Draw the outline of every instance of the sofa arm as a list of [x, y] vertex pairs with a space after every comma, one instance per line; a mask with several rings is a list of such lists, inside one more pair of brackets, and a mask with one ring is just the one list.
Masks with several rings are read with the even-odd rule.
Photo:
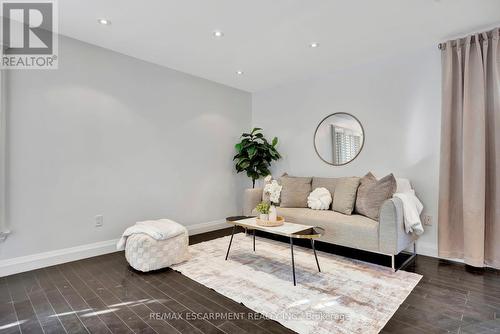
[[251, 216], [252, 214], [253, 209], [262, 201], [262, 197], [263, 189], [261, 188], [252, 188], [250, 189], [245, 189], [244, 194], [243, 211], [243, 215], [247, 216]]
[[397, 254], [408, 247], [416, 239], [416, 235], [406, 233], [404, 225], [403, 210], [403, 202], [398, 198], [392, 198], [385, 201], [382, 206], [380, 213], [379, 224], [379, 251], [386, 254]]

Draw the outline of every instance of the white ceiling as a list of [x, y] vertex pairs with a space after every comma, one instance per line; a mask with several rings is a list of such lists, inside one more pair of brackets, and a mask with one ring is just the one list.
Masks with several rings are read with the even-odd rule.
[[[146, 0], [59, 0], [60, 33], [90, 43], [171, 68], [251, 92], [258, 91], [287, 82], [318, 75], [375, 58], [419, 48], [434, 46], [440, 41], [466, 33], [488, 28], [500, 23], [500, 0]], [[226, 36], [218, 40], [213, 38], [212, 33], [216, 28], [222, 30]], [[113, 23], [108, 26], [98, 25], [97, 18], [107, 18]], [[321, 43], [319, 48], [309, 48], [308, 44], [313, 41]], [[237, 75], [236, 70], [243, 70], [245, 75]]]

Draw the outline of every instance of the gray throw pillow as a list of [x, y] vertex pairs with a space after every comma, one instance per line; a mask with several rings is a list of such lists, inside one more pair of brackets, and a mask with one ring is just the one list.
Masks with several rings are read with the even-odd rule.
[[285, 175], [280, 178], [280, 183], [282, 187], [280, 199], [280, 207], [288, 207], [307, 208], [307, 198], [311, 191], [311, 177], [296, 177]]
[[359, 185], [360, 179], [359, 177], [343, 177], [337, 179], [333, 196], [332, 209], [333, 210], [347, 215], [351, 215], [355, 205], [356, 197], [357, 190]]
[[329, 191], [333, 198], [333, 195], [334, 197], [335, 186], [339, 178], [335, 178], [317, 177], [313, 177], [312, 180], [312, 190], [314, 190], [317, 188], [325, 188]]
[[361, 179], [357, 197], [355, 209], [357, 213], [378, 221], [381, 207], [386, 200], [391, 198], [397, 189], [396, 179], [392, 173], [379, 180], [376, 179], [374, 175], [370, 172]]

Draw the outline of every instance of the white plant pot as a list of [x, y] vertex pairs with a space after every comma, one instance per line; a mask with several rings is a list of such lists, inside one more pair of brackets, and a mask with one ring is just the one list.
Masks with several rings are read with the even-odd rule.
[[273, 205], [271, 205], [269, 211], [269, 221], [273, 222], [277, 221], [277, 211], [275, 206]]
[[265, 220], [265, 221], [269, 220], [269, 215], [267, 214], [263, 214], [261, 213], [259, 217], [261, 220]]

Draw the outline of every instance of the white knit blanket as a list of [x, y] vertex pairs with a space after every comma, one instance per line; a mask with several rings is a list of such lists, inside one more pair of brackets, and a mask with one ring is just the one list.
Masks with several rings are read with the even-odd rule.
[[174, 221], [167, 219], [161, 219], [157, 220], [154, 220], [138, 222], [134, 225], [130, 227], [125, 230], [117, 244], [117, 249], [121, 250], [125, 248], [127, 238], [134, 234], [145, 234], [151, 237], [156, 240], [165, 240], [174, 237], [183, 233], [187, 230], [185, 227]]
[[419, 235], [423, 234], [424, 230], [421, 222], [420, 215], [423, 209], [423, 205], [414, 193], [416, 192], [413, 189], [403, 192], [396, 193], [392, 196], [394, 197], [400, 198], [403, 204], [403, 212], [405, 229], [406, 233], [415, 233]]

